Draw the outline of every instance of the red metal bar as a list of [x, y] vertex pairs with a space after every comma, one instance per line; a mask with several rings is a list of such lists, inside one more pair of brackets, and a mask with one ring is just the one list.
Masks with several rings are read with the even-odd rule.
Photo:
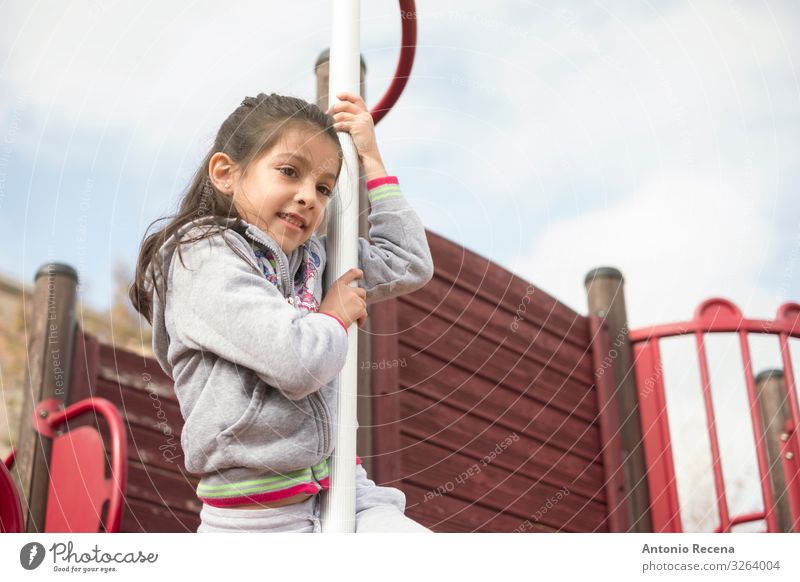
[[[120, 528], [127, 477], [127, 441], [121, 416], [116, 407], [109, 401], [102, 398], [92, 397], [80, 401], [62, 410], [58, 408], [59, 402], [55, 399], [49, 399], [41, 402], [35, 407], [33, 423], [34, 428], [43, 435], [53, 439], [55, 429], [68, 420], [90, 411], [100, 415], [107, 421], [109, 427], [111, 439], [111, 464], [112, 474], [109, 492], [109, 502], [106, 531], [110, 533], [118, 532]], [[48, 411], [47, 417], [42, 417], [40, 411]]]
[[598, 403], [598, 418], [602, 448], [604, 479], [607, 502], [607, 511], [609, 522], [609, 531], [613, 533], [627, 532], [630, 526], [625, 505], [625, 493], [621, 444], [620, 439], [620, 422], [616, 399], [614, 375], [612, 366], [603, 367], [603, 360], [610, 352], [608, 328], [603, 319], [596, 316], [590, 316], [589, 321], [592, 344], [592, 356]]
[[[654, 512], [654, 528], [658, 531], [670, 531], [674, 526], [670, 515], [674, 492], [668, 481], [674, 478], [674, 467], [671, 453], [658, 455], [657, 450], [666, 446], [669, 436], [666, 431], [665, 408], [663, 402], [663, 385], [659, 376], [653, 386], [646, 386], [648, 375], [652, 375], [657, 362], [660, 367], [657, 340], [666, 337], [694, 334], [697, 342], [707, 422], [711, 444], [717, 501], [720, 514], [720, 524], [716, 531], [728, 531], [736, 524], [757, 519], [765, 519], [768, 531], [777, 531], [777, 517], [774, 511], [774, 497], [769, 476], [767, 456], [757, 398], [747, 333], [778, 334], [781, 348], [785, 382], [791, 417], [782, 436], [782, 461], [794, 530], [800, 532], [800, 433], [800, 410], [798, 403], [797, 387], [790, 356], [788, 338], [800, 338], [800, 303], [787, 303], [781, 306], [774, 321], [746, 319], [735, 304], [722, 298], [710, 298], [699, 305], [692, 321], [657, 326], [631, 331], [629, 337], [634, 347], [636, 375], [643, 423], [652, 422], [656, 429], [653, 434], [646, 430], [644, 442], [649, 471], [656, 475], [655, 486], [651, 488], [654, 506], [659, 506], [659, 511]], [[736, 332], [739, 338], [757, 456], [764, 511], [731, 518], [728, 510], [708, 372], [708, 366], [704, 345], [704, 334], [718, 332]], [[646, 399], [652, 390], [652, 401]], [[658, 501], [666, 496], [667, 500]]]
[[384, 117], [397, 101], [402, 93], [408, 80], [414, 60], [417, 38], [416, 9], [414, 0], [400, 0], [399, 4], [401, 12], [402, 32], [400, 56], [393, 79], [385, 94], [370, 112], [376, 125]]
[[634, 354], [636, 381], [642, 423], [643, 445], [648, 472], [648, 485], [651, 502], [651, 515], [654, 533], [677, 533], [682, 531], [679, 501], [678, 497], [663, 383], [662, 367], [658, 339], [654, 338], [645, 342], [634, 345]]
[[778, 310], [776, 321], [780, 321], [783, 325], [785, 329], [780, 332], [779, 335], [784, 372], [784, 376], [788, 399], [790, 404], [790, 412], [795, 427], [800, 426], [800, 408], [797, 395], [795, 378], [789, 350], [788, 337], [800, 337], [800, 304], [792, 303], [785, 303]]
[[[662, 338], [685, 335], [699, 331], [704, 332], [737, 332], [741, 330], [751, 332], [776, 334], [785, 333], [791, 337], [800, 338], [800, 326], [787, 323], [783, 321], [755, 320], [742, 318], [738, 324], [727, 319], [707, 323], [695, 321], [665, 324], [632, 330], [629, 334], [630, 342], [641, 342], [653, 337]], [[718, 299], [708, 301], [723, 301]]]
[[787, 398], [789, 405], [791, 418], [795, 426], [800, 426], [800, 412], [798, 412], [798, 401], [794, 376], [793, 368], [787, 334], [780, 334], [779, 338], [783, 367], [785, 385], [787, 392]]
[[[786, 480], [787, 494], [792, 515], [793, 531], [800, 533], [800, 429], [800, 408], [798, 404], [797, 386], [794, 374], [788, 339], [790, 335], [789, 330], [779, 334], [785, 384], [789, 405], [791, 420], [786, 427], [785, 439], [782, 444], [781, 458]], [[777, 320], [781, 321], [790, 330], [800, 329], [800, 304], [794, 303], [786, 303], [779, 308], [777, 314]]]
[[757, 460], [759, 470], [764, 508], [768, 531], [778, 532], [779, 528], [774, 509], [774, 501], [769, 470], [768, 456], [764, 439], [764, 434], [755, 383], [754, 375], [752, 371], [752, 364], [746, 332], [742, 331], [739, 334], [741, 351], [744, 367], [744, 373], [748, 397], [750, 404], [751, 424], [753, 429]]
[[732, 527], [739, 524], [748, 522], [757, 521], [763, 519], [765, 515], [763, 511], [753, 512], [732, 517], [729, 524], [730, 527], [723, 532], [722, 525], [718, 526], [714, 531], [714, 533], [730, 533]]
[[792, 517], [792, 530], [800, 534], [800, 434], [798, 418], [796, 386], [794, 378], [793, 369], [789, 350], [788, 337], [781, 333], [780, 340], [784, 372], [785, 387], [788, 393], [788, 398], [792, 418], [788, 421], [782, 436], [781, 453], [781, 460], [785, 478], [788, 500]]
[[726, 496], [724, 478], [721, 465], [721, 459], [711, 391], [707, 357], [705, 351], [703, 334], [696, 331], [695, 336], [699, 361], [706, 421], [710, 444], [717, 506], [722, 531], [729, 531], [731, 526]]
[[781, 460], [786, 482], [787, 495], [792, 516], [792, 531], [800, 533], [800, 467], [798, 464], [798, 458], [800, 458], [800, 442], [796, 425], [789, 421], [786, 430], [786, 439], [782, 441], [781, 452]]

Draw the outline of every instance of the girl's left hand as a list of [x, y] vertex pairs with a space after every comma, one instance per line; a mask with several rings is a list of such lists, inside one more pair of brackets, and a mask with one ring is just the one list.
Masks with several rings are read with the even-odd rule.
[[381, 173], [383, 166], [376, 139], [373, 119], [361, 96], [346, 92], [336, 94], [337, 98], [341, 100], [328, 109], [327, 113], [333, 116], [335, 122], [333, 127], [338, 131], [347, 131], [351, 136], [366, 174], [370, 175]]

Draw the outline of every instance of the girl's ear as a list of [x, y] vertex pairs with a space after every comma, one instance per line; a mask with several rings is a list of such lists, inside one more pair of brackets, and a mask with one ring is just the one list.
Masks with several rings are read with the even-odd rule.
[[239, 176], [238, 165], [226, 154], [222, 152], [215, 152], [210, 159], [208, 171], [209, 177], [217, 190], [224, 194], [233, 196], [234, 188]]

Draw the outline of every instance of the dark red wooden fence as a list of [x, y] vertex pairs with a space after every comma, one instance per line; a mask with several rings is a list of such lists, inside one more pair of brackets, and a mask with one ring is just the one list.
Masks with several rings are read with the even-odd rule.
[[[607, 333], [600, 323], [578, 314], [532, 285], [484, 258], [432, 233], [428, 233], [436, 274], [428, 285], [415, 293], [374, 305], [372, 318], [373, 348], [373, 441], [375, 476], [379, 482], [399, 487], [407, 494], [407, 514], [438, 532], [574, 531], [587, 532], [623, 528], [617, 509], [621, 478], [619, 451], [614, 449], [618, 422], [608, 386], [614, 385], [607, 371], [597, 373]], [[604, 382], [599, 393], [595, 381], [599, 375]], [[608, 490], [615, 501], [610, 508]]]

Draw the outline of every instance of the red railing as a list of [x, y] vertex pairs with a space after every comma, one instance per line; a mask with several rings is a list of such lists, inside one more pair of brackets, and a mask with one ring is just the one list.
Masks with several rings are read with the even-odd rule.
[[[697, 309], [693, 320], [682, 323], [662, 325], [631, 331], [629, 337], [633, 348], [635, 373], [643, 431], [643, 443], [648, 472], [653, 526], [655, 532], [681, 532], [682, 527], [664, 390], [663, 367], [658, 341], [667, 337], [694, 334], [699, 363], [706, 423], [710, 445], [719, 524], [717, 531], [730, 532], [733, 525], [765, 519], [769, 532], [780, 531], [774, 509], [775, 503], [771, 484], [767, 451], [747, 335], [752, 333], [777, 335], [779, 339], [790, 419], [782, 436], [781, 456], [794, 531], [800, 531], [800, 475], [798, 463], [800, 413], [788, 342], [789, 337], [800, 338], [800, 304], [788, 303], [781, 306], [774, 321], [745, 319], [737, 306], [725, 299], [713, 298], [702, 303]], [[738, 336], [755, 445], [764, 511], [731, 517], [729, 510], [721, 462], [719, 440], [712, 398], [705, 344], [705, 333], [735, 332]]]

